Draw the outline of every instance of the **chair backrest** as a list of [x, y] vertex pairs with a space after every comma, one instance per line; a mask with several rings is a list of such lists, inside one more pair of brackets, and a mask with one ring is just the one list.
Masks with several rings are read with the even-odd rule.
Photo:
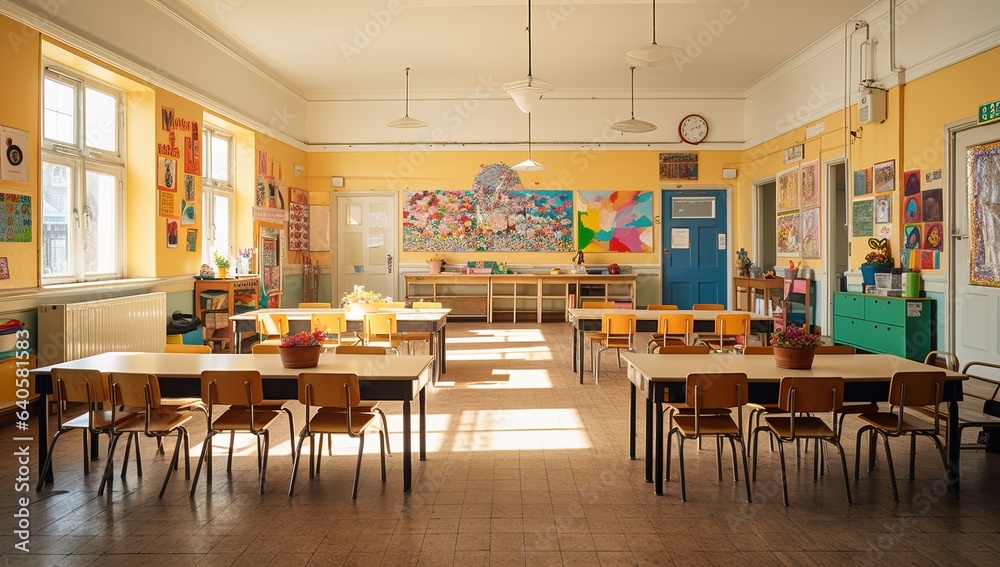
[[607, 335], [633, 335], [636, 330], [637, 317], [635, 314], [623, 313], [605, 313], [602, 317], [602, 327]]
[[942, 371], [922, 371], [918, 372], [895, 372], [890, 380], [889, 404], [901, 408], [916, 406], [934, 405], [936, 409], [942, 399], [946, 374]]
[[442, 302], [428, 301], [414, 301], [411, 306], [416, 309], [441, 309], [443, 306]]
[[166, 353], [188, 353], [211, 354], [212, 350], [212, 347], [208, 345], [186, 344], [165, 344], [163, 352]]
[[346, 332], [347, 328], [346, 314], [341, 312], [331, 312], [327, 313], [312, 313], [311, 318], [312, 330], [319, 330], [329, 335], [338, 335], [341, 333]]
[[387, 309], [402, 309], [406, 308], [406, 303], [403, 301], [395, 301], [391, 302], [387, 302], [379, 303], [378, 306], [379, 310]]
[[647, 306], [647, 310], [677, 310], [679, 306], [672, 304], [650, 304]]
[[939, 367], [958, 372], [960, 366], [957, 356], [951, 352], [935, 350], [931, 350], [926, 356], [924, 362], [925, 364]]
[[581, 304], [581, 308], [586, 309], [613, 309], [615, 306], [614, 302], [590, 301], [583, 301]]
[[255, 370], [206, 370], [201, 373], [201, 386], [202, 398], [206, 403], [226, 405], [243, 405], [260, 404], [263, 400], [261, 374]]
[[659, 346], [657, 352], [659, 354], [708, 354], [712, 351], [707, 345], [667, 345], [665, 346]]
[[725, 309], [724, 305], [720, 304], [697, 303], [692, 305], [692, 310], [703, 310], [720, 311]]
[[692, 373], [687, 376], [686, 385], [687, 405], [700, 409], [741, 408], [747, 401], [748, 378], [745, 373]]
[[773, 347], [769, 346], [746, 346], [743, 350], [743, 355], [773, 355]]
[[[793, 411], [797, 413], [808, 412], [830, 412], [839, 413], [843, 407], [844, 389], [844, 379], [840, 377], [813, 377], [785, 377], [781, 379], [779, 391], [779, 407], [785, 411]], [[794, 409], [791, 407], [794, 401]]]
[[307, 406], [316, 406], [340, 408], [346, 408], [358, 405], [360, 401], [360, 394], [358, 382], [358, 377], [354, 374], [328, 373], [299, 373], [298, 378], [298, 401]]
[[378, 346], [358, 345], [339, 345], [335, 347], [334, 353], [339, 354], [354, 354], [377, 355], [383, 355], [387, 354], [387, 348]]
[[734, 336], [736, 335], [745, 336], [750, 333], [750, 325], [751, 317], [749, 313], [724, 313], [716, 316], [715, 330], [715, 334], [721, 335]]
[[694, 322], [694, 316], [689, 313], [674, 313], [666, 312], [659, 314], [658, 320], [658, 332], [662, 334], [674, 335], [678, 335], [682, 334], [686, 336], [693, 332]]
[[853, 346], [845, 345], [820, 345], [822, 346], [816, 347], [815, 354], [856, 354], [856, 350]]
[[157, 376], [151, 374], [139, 373], [110, 373], [109, 378], [112, 390], [112, 406], [125, 406], [136, 408], [158, 409], [161, 404], [160, 393]]
[[331, 308], [331, 303], [327, 302], [301, 302], [298, 304], [298, 308], [303, 309], [327, 309]]
[[257, 332], [261, 335], [280, 337], [289, 334], [289, 327], [287, 315], [282, 314], [262, 313], [257, 314]]
[[73, 369], [55, 368], [52, 372], [52, 378], [57, 383], [56, 393], [60, 401], [76, 403], [97, 403], [110, 401], [107, 389], [106, 379], [99, 370], [83, 369]]
[[365, 313], [364, 320], [365, 335], [370, 336], [377, 335], [386, 336], [397, 333], [397, 314], [393, 312], [387, 312], [383, 313]]
[[280, 354], [280, 349], [279, 351], [280, 346], [273, 344], [261, 344], [253, 344], [251, 348], [251, 354]]

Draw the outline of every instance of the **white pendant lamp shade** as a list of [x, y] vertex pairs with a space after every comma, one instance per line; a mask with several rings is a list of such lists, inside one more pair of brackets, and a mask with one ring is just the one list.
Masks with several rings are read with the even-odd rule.
[[681, 60], [686, 54], [684, 50], [679, 47], [658, 45], [656, 41], [656, 23], [655, 0], [652, 0], [652, 44], [634, 49], [627, 52], [624, 55], [629, 64], [639, 67], [667, 65]]
[[528, 159], [517, 164], [510, 168], [516, 171], [541, 171], [546, 170], [546, 167], [535, 161], [531, 157], [531, 114], [528, 112]]
[[611, 125], [611, 129], [626, 133], [642, 133], [654, 130], [658, 127], [650, 122], [635, 119], [634, 114], [634, 74], [635, 66], [630, 66], [631, 78], [631, 119], [617, 122]]
[[388, 122], [386, 125], [390, 127], [401, 128], [418, 128], [427, 126], [427, 123], [421, 120], [409, 117], [408, 112], [408, 77], [410, 69], [409, 67], [405, 68], [404, 113], [404, 117]]
[[528, 0], [528, 23], [527, 27], [528, 37], [528, 73], [525, 79], [506, 83], [501, 86], [514, 101], [520, 110], [525, 113], [530, 113], [543, 95], [552, 91], [556, 88], [552, 83], [533, 77], [532, 72], [532, 45], [531, 22], [531, 1]]

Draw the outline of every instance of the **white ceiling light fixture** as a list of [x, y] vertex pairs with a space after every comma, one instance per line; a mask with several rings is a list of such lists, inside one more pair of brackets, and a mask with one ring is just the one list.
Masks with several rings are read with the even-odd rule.
[[628, 51], [624, 55], [628, 63], [639, 67], [664, 65], [680, 61], [686, 54], [684, 50], [678, 47], [658, 45], [656, 41], [656, 19], [655, 0], [652, 0], [652, 44]]
[[542, 95], [552, 91], [556, 88], [554, 84], [540, 79], [534, 78], [532, 74], [531, 5], [532, 1], [528, 0], [528, 24], [526, 29], [528, 33], [528, 73], [526, 79], [506, 83], [501, 86], [514, 101], [520, 110], [525, 113], [530, 113]]
[[630, 66], [631, 78], [631, 119], [617, 122], [610, 126], [611, 129], [625, 133], [642, 133], [654, 130], [658, 127], [650, 122], [634, 119], [634, 74], [635, 66]]
[[515, 165], [510, 168], [516, 171], [542, 171], [547, 169], [545, 166], [531, 159], [531, 114], [529, 111], [528, 116], [528, 140], [527, 144], [528, 150], [528, 159]]
[[404, 110], [404, 117], [388, 122], [386, 125], [390, 127], [399, 128], [418, 128], [425, 127], [429, 124], [421, 120], [409, 117], [408, 112], [408, 79], [410, 68], [406, 66], [405, 71]]

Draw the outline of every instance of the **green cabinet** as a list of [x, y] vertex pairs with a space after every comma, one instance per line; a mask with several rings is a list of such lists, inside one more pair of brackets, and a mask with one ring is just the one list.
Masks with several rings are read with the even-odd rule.
[[921, 361], [932, 348], [931, 312], [933, 305], [932, 300], [924, 298], [901, 298], [838, 292], [833, 294], [834, 318], [833, 336], [835, 344], [846, 344], [864, 351], [884, 353]]

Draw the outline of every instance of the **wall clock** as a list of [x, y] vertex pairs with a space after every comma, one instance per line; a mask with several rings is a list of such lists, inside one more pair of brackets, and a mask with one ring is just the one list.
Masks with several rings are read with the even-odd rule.
[[697, 114], [690, 114], [681, 120], [678, 127], [679, 136], [684, 142], [695, 145], [700, 143], [706, 139], [709, 130], [707, 122], [703, 117]]

